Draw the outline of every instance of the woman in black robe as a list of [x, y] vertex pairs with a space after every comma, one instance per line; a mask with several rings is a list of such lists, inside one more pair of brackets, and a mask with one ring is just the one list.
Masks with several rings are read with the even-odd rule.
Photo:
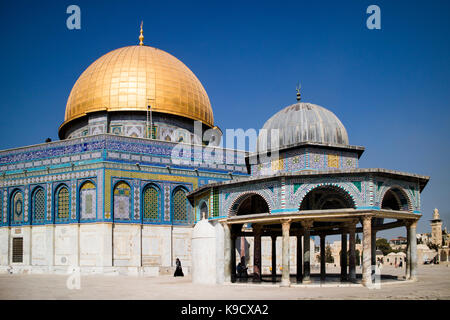
[[177, 258], [176, 259], [176, 271], [175, 269], [174, 277], [179, 276], [184, 276], [181, 265], [181, 261]]

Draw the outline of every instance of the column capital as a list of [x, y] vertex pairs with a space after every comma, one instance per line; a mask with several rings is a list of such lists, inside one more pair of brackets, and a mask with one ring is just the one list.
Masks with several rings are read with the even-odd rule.
[[409, 228], [417, 228], [417, 224], [419, 219], [407, 219], [409, 220], [405, 220], [405, 225]]
[[344, 226], [347, 230], [349, 232], [353, 231], [354, 232], [356, 228], [356, 226], [359, 221], [358, 219], [352, 219], [352, 220], [345, 223], [344, 222]]
[[372, 219], [372, 215], [365, 215], [367, 216], [362, 216], [360, 219], [360, 220], [362, 224], [366, 224], [371, 223]]
[[283, 220], [281, 221], [282, 227], [283, 230], [287, 229], [287, 231], [289, 231], [292, 220], [293, 219], [285, 219], [287, 220]]
[[300, 221], [302, 226], [304, 227], [302, 228], [309, 229], [313, 226], [313, 220], [308, 219], [306, 220], [307, 219], [303, 220]]
[[256, 236], [256, 234], [260, 235], [262, 231], [262, 225], [257, 224], [253, 224], [252, 226], [253, 232]]

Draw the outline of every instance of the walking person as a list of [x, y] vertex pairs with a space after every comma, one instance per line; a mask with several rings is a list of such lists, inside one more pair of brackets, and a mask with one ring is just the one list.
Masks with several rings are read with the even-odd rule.
[[183, 277], [184, 276], [181, 265], [181, 260], [180, 262], [179, 258], [176, 258], [176, 269], [174, 275], [174, 277], [179, 276]]

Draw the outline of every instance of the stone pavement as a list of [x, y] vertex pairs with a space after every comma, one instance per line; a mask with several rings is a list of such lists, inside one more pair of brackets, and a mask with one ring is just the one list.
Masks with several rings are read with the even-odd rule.
[[[149, 277], [128, 276], [82, 275], [80, 282], [80, 289], [68, 289], [66, 283], [68, 276], [64, 275], [34, 275], [22, 274], [0, 275], [0, 299], [165, 299], [172, 299], [176, 300], [187, 299], [228, 299], [235, 300], [248, 299], [252, 300], [279, 299], [408, 299], [450, 299], [450, 267], [443, 265], [421, 265], [418, 270], [419, 281], [415, 282], [389, 281], [381, 284], [381, 288], [372, 290], [362, 287], [344, 287], [330, 286], [331, 280], [326, 287], [296, 287], [282, 288], [269, 282], [264, 282], [260, 285], [256, 284], [208, 285], [191, 284], [190, 277], [176, 278], [171, 276]], [[383, 268], [383, 274], [402, 275], [405, 269]], [[337, 272], [337, 270], [330, 270], [326, 272]]]

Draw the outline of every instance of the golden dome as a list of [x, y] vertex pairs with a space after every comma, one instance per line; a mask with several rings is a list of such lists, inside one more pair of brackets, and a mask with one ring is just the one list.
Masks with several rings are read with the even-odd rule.
[[153, 111], [177, 115], [200, 121], [212, 128], [214, 124], [212, 108], [207, 94], [201, 83], [190, 69], [179, 60], [167, 52], [148, 46], [139, 45], [120, 48], [112, 51], [102, 56], [89, 66], [81, 75], [73, 87], [67, 102], [64, 123], [60, 126], [60, 130], [73, 120], [95, 111], [146, 111], [149, 103]]

